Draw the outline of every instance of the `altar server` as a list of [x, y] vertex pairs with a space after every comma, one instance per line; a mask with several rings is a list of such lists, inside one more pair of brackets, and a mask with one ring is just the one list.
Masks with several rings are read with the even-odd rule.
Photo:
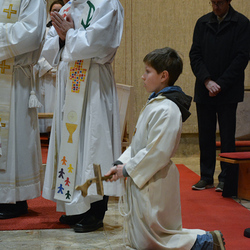
[[[182, 224], [180, 195], [179, 184], [179, 173], [177, 168], [171, 159], [174, 155], [178, 147], [181, 135], [182, 124], [190, 115], [189, 109], [192, 98], [186, 95], [179, 86], [173, 86], [182, 72], [183, 64], [182, 60], [176, 51], [168, 47], [155, 50], [145, 56], [144, 60], [145, 66], [145, 72], [142, 76], [145, 88], [148, 92], [152, 93], [140, 114], [135, 130], [131, 145], [126, 150], [118, 159], [115, 164], [106, 175], [114, 174], [110, 181], [116, 181], [127, 176], [125, 203], [123, 214], [127, 227], [128, 245], [129, 249], [133, 249], [142, 250], [147, 249], [168, 250], [175, 249], [177, 250], [224, 249], [224, 241], [220, 231], [207, 232], [197, 229], [183, 229]], [[121, 205], [119, 210], [122, 211]]]

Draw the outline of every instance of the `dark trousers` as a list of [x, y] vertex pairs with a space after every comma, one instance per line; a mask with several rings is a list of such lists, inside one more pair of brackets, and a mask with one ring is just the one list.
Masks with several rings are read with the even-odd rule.
[[99, 219], [103, 219], [106, 211], [108, 210], [108, 204], [109, 196], [103, 196], [103, 199], [99, 201], [92, 203], [91, 202], [91, 206], [90, 210], [87, 211], [88, 214], [92, 214], [93, 215], [97, 218]]
[[[214, 182], [213, 177], [215, 169], [216, 161], [216, 125], [218, 120], [221, 142], [221, 152], [235, 152], [235, 139], [236, 121], [236, 117], [237, 103], [223, 104], [214, 105], [208, 104], [204, 104], [196, 103], [198, 123], [199, 136], [200, 156], [200, 163], [201, 179], [206, 181], [211, 184]], [[218, 178], [220, 182], [225, 182], [226, 186], [227, 171], [230, 176], [230, 168], [234, 168], [232, 164], [221, 162], [221, 172]], [[235, 179], [235, 175], [233, 178]]]

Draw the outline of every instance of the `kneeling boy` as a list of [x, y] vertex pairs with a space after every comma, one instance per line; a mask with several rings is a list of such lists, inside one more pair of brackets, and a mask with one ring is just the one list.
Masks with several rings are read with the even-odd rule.
[[190, 114], [188, 110], [190, 106], [192, 98], [188, 96], [182, 91], [180, 87], [174, 85], [179, 76], [182, 72], [183, 64], [182, 60], [175, 50], [168, 48], [158, 49], [150, 53], [144, 58], [145, 68], [145, 72], [142, 77], [146, 90], [152, 93], [140, 114], [131, 144], [127, 149], [119, 158], [114, 165], [106, 175], [114, 174], [111, 181], [115, 181], [123, 177], [127, 177], [126, 194], [126, 201], [128, 210], [125, 217], [128, 225], [128, 235], [129, 247], [138, 249], [224, 249], [224, 241], [219, 230], [209, 233], [202, 230], [196, 229], [191, 230], [182, 228], [181, 205], [180, 201], [179, 180], [179, 173], [177, 168], [171, 160], [178, 146], [181, 135], [182, 123], [188, 118]]

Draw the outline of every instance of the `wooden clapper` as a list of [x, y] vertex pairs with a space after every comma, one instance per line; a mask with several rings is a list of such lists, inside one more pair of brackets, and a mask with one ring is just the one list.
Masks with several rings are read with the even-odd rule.
[[74, 188], [77, 190], [81, 190], [83, 197], [86, 197], [87, 195], [88, 190], [89, 186], [93, 183], [96, 183], [97, 194], [103, 196], [104, 196], [103, 184], [102, 181], [107, 180], [112, 178], [112, 175], [108, 176], [102, 176], [101, 171], [100, 165], [94, 164], [93, 165], [95, 177], [87, 180], [83, 185], [77, 186]]

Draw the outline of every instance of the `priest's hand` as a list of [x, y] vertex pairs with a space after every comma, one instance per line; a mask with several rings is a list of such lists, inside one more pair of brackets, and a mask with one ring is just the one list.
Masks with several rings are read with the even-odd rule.
[[74, 29], [74, 22], [70, 14], [66, 17], [66, 21], [58, 12], [53, 12], [52, 11], [51, 16], [52, 23], [59, 36], [62, 41], [65, 41], [66, 37], [67, 31], [72, 28]]
[[113, 174], [112, 178], [107, 180], [108, 181], [112, 182], [115, 181], [116, 181], [121, 178], [124, 177], [123, 174], [123, 168], [125, 164], [123, 165], [117, 165], [111, 168], [105, 175], [105, 176], [109, 176]]

